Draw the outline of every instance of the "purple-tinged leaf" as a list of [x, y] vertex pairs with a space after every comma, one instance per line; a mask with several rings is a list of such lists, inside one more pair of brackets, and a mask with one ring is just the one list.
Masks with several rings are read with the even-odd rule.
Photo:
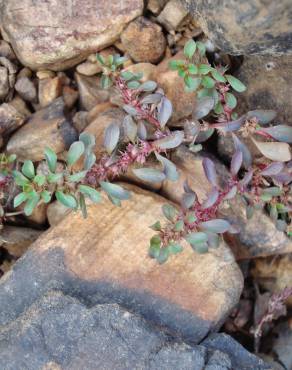
[[210, 112], [214, 107], [214, 99], [208, 95], [197, 100], [197, 102], [194, 110], [192, 114], [193, 118], [198, 119], [200, 119], [208, 115]]
[[122, 126], [124, 131], [124, 135], [132, 142], [133, 142], [136, 140], [137, 132], [138, 131], [136, 123], [135, 123], [130, 115], [128, 115], [124, 118]]
[[283, 162], [274, 162], [269, 165], [263, 170], [261, 171], [261, 175], [264, 176], [270, 176], [279, 174], [284, 168], [284, 166]]
[[197, 197], [195, 193], [193, 192], [186, 192], [188, 193], [184, 193], [182, 197], [181, 204], [184, 209], [188, 209], [192, 207], [197, 199]]
[[204, 209], [206, 209], [212, 207], [217, 201], [219, 196], [219, 192], [218, 192], [217, 188], [214, 187], [208, 195], [207, 199], [203, 202], [202, 207]]
[[257, 141], [253, 138], [251, 138], [253, 142], [259, 151], [267, 158], [273, 161], [278, 161], [283, 162], [290, 161], [292, 157], [291, 158], [291, 153], [290, 149], [289, 144], [280, 142], [261, 142]]
[[108, 126], [105, 132], [104, 142], [104, 146], [109, 155], [110, 154], [113, 152], [117, 145], [120, 137], [120, 129], [118, 124], [116, 123], [112, 123], [112, 124]]
[[210, 183], [214, 186], [218, 186], [218, 178], [214, 162], [208, 158], [204, 158], [202, 163], [206, 178], [207, 178]]
[[237, 186], [233, 186], [227, 194], [225, 195], [224, 200], [228, 200], [232, 199], [236, 196], [237, 192]]
[[251, 169], [250, 168], [246, 174], [245, 174], [243, 178], [240, 182], [241, 185], [245, 187], [250, 183], [253, 177], [253, 170]]
[[134, 175], [143, 181], [145, 181], [155, 183], [159, 183], [163, 181], [166, 177], [164, 173], [156, 169], [148, 168], [141, 168], [137, 169], [133, 169], [133, 173], [136, 174]]
[[182, 142], [184, 138], [184, 132], [182, 131], [173, 131], [167, 136], [161, 139], [157, 140], [153, 142], [154, 146], [158, 148], [163, 150], [166, 149], [172, 149], [178, 147]]
[[256, 118], [259, 122], [261, 125], [265, 125], [272, 121], [276, 116], [277, 113], [273, 110], [255, 110], [253, 111], [249, 111], [247, 114], [247, 118], [249, 119]]
[[186, 137], [193, 137], [199, 134], [200, 130], [201, 130], [201, 126], [199, 122], [197, 121], [187, 121], [184, 126], [184, 130]]
[[282, 173], [272, 176], [274, 182], [278, 183], [276, 184], [281, 184], [281, 185], [285, 184], [285, 185], [290, 183], [291, 181], [292, 183], [292, 175], [291, 173], [283, 172]]
[[219, 234], [219, 233], [223, 233], [229, 230], [230, 226], [231, 226], [229, 222], [223, 219], [216, 219], [208, 221], [200, 223], [200, 227], [204, 230], [212, 232]]
[[231, 163], [231, 175], [232, 173], [233, 177], [236, 177], [242, 165], [243, 161], [243, 155], [242, 151], [241, 151], [237, 149], [232, 158]]
[[157, 153], [155, 153], [156, 157], [160, 162], [163, 166], [163, 171], [167, 179], [171, 181], [177, 181], [179, 177], [175, 164], [166, 158]]
[[143, 98], [141, 101], [142, 104], [158, 104], [161, 100], [163, 95], [158, 93], [153, 93], [155, 94], [150, 94]]
[[249, 150], [245, 144], [234, 134], [232, 134], [232, 136], [236, 152], [237, 151], [241, 151], [243, 156], [243, 164], [246, 169], [250, 168], [250, 167], [252, 164], [252, 156]]
[[275, 126], [266, 128], [261, 128], [260, 131], [264, 132], [271, 136], [274, 139], [281, 142], [290, 143], [291, 145], [292, 141], [292, 127], [291, 127], [287, 125], [279, 125]]
[[119, 185], [108, 182], [102, 181], [101, 180], [100, 185], [105, 192], [111, 197], [120, 200], [127, 200], [129, 199], [131, 195], [129, 191], [126, 190]]
[[149, 80], [145, 82], [140, 85], [139, 89], [140, 91], [151, 92], [155, 90], [157, 86], [157, 83], [153, 81], [152, 81]]
[[142, 121], [139, 121], [137, 127], [137, 133], [138, 137], [142, 140], [146, 140], [147, 138], [147, 129], [145, 125]]
[[214, 128], [211, 128], [205, 131], [202, 131], [202, 130], [199, 132], [197, 137], [196, 138], [195, 142], [198, 143], [202, 143], [206, 141], [212, 136], [214, 132]]
[[172, 105], [169, 99], [164, 96], [161, 100], [158, 110], [158, 119], [162, 128], [164, 128], [166, 124], [170, 118], [172, 114], [173, 110]]
[[225, 123], [216, 123], [211, 126], [215, 128], [216, 128], [226, 133], [226, 132], [230, 132], [239, 130], [246, 120], [246, 115], [242, 116], [236, 120], [227, 122]]
[[132, 116], [134, 116], [138, 114], [137, 110], [133, 107], [130, 105], [124, 105], [123, 108], [126, 112], [127, 113]]

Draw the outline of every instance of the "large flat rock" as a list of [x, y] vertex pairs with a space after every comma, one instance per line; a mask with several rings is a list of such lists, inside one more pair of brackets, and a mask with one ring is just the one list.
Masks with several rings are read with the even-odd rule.
[[71, 67], [91, 54], [111, 44], [117, 39], [127, 23], [141, 14], [143, 9], [143, 0], [114, 0], [110, 1], [102, 0], [17, 0], [2, 1], [0, 16], [0, 26], [5, 37], [11, 44], [18, 57], [23, 64], [33, 69], [42, 69], [47, 68], [55, 70], [61, 70]]
[[107, 201], [100, 205], [90, 206], [88, 218], [84, 221], [79, 213], [71, 213], [62, 221], [39, 238], [28, 252], [17, 262], [12, 271], [3, 277], [0, 284], [0, 325], [4, 325], [14, 320], [39, 298], [49, 290], [56, 289], [84, 301], [89, 305], [100, 303], [117, 303], [133, 312], [140, 314], [154, 324], [164, 328], [171, 334], [177, 335], [197, 343], [209, 333], [218, 329], [226, 317], [239, 300], [243, 283], [242, 275], [229, 249], [223, 244], [217, 249], [200, 256], [187, 245], [182, 253], [169, 259], [166, 263], [160, 266], [156, 261], [148, 257], [149, 240], [153, 233], [149, 226], [161, 217], [161, 207], [165, 202], [164, 198], [136, 187], [130, 186], [134, 193], [131, 200], [123, 203], [122, 208], [117, 208]]

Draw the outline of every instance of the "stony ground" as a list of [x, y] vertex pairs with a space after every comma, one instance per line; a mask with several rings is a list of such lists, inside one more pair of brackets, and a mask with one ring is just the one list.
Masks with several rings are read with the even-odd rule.
[[[90, 205], [87, 220], [54, 201], [37, 207], [31, 216], [14, 216], [4, 223], [0, 235], [0, 366], [2, 370], [44, 369], [176, 369], [221, 370], [292, 369], [291, 345], [292, 341], [291, 297], [287, 302], [287, 314], [266, 327], [258, 355], [254, 355], [252, 330], [272, 294], [292, 285], [292, 241], [277, 228], [265, 212], [258, 211], [251, 220], [247, 220], [243, 204], [239, 200], [220, 210], [222, 216], [240, 225], [240, 234], [227, 236], [217, 249], [201, 256], [189, 248], [162, 266], [148, 257], [148, 242], [152, 235], [149, 225], [160, 218], [162, 205], [168, 200], [178, 204], [182, 195], [183, 183], [186, 179], [202, 200], [210, 187], [203, 174], [202, 161], [207, 151], [218, 165], [221, 181], [226, 175], [226, 163], [231, 159], [232, 139], [228, 135], [213, 138], [201, 153], [192, 153], [182, 145], [170, 155], [179, 170], [180, 179], [176, 184], [167, 180], [154, 184], [137, 180], [130, 170], [119, 179], [134, 193], [132, 199], [119, 208], [106, 201], [99, 205]], [[276, 122], [292, 125], [292, 85], [291, 76], [292, 56], [289, 0], [284, 0], [278, 5], [258, 0], [207, 1], [151, 0], [98, 1], [90, 0], [60, 1], [0, 0], [0, 152], [15, 153], [20, 161], [30, 159], [41, 166], [45, 147], [52, 147], [62, 162], [65, 153], [81, 132], [91, 133], [96, 137], [95, 154], [99, 159], [103, 151], [103, 132], [112, 122], [121, 122], [125, 115], [115, 88], [101, 89], [101, 67], [96, 58], [97, 50], [104, 56], [117, 53], [127, 56], [126, 69], [133, 72], [143, 72], [145, 80], [155, 80], [172, 102], [174, 111], [169, 126], [180, 129], [191, 115], [196, 103], [196, 94], [186, 92], [181, 78], [168, 68], [169, 60], [180, 59], [185, 42], [192, 38], [206, 43], [209, 62], [228, 66], [231, 73], [241, 79], [248, 87], [239, 100], [238, 113], [256, 109], [275, 109], [278, 113]], [[18, 191], [12, 188], [11, 197]]]

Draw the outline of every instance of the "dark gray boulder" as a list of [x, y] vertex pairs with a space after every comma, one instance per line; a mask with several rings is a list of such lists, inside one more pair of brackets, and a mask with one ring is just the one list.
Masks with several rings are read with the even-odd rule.
[[292, 13], [291, 0], [285, 0], [277, 1], [271, 0], [181, 0], [191, 12], [199, 18], [200, 25], [204, 31], [215, 44], [224, 52], [237, 55], [241, 54], [245, 55], [250, 54], [264, 54], [275, 55], [292, 54], [292, 30], [291, 25]]
[[7, 325], [0, 327], [0, 369], [5, 370], [38, 370], [42, 369], [99, 370], [197, 370], [229, 370], [233, 369], [242, 370], [266, 370], [271, 368], [254, 356], [250, 354], [232, 339], [226, 335], [218, 334], [206, 340], [200, 345], [193, 346], [168, 336], [158, 328], [150, 325], [143, 318], [128, 311], [116, 304], [104, 304], [89, 306], [86, 303], [57, 291], [50, 291], [28, 309], [14, 321]]

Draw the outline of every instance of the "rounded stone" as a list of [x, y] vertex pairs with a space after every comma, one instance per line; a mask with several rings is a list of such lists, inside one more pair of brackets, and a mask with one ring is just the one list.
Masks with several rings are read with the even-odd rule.
[[124, 32], [122, 33], [121, 38], [122, 43], [124, 46], [126, 51], [134, 61], [139, 62], [146, 62], [155, 63], [159, 62], [162, 58], [165, 52], [166, 45], [166, 41], [164, 35], [160, 26], [143, 17], [139, 17], [128, 25]]

